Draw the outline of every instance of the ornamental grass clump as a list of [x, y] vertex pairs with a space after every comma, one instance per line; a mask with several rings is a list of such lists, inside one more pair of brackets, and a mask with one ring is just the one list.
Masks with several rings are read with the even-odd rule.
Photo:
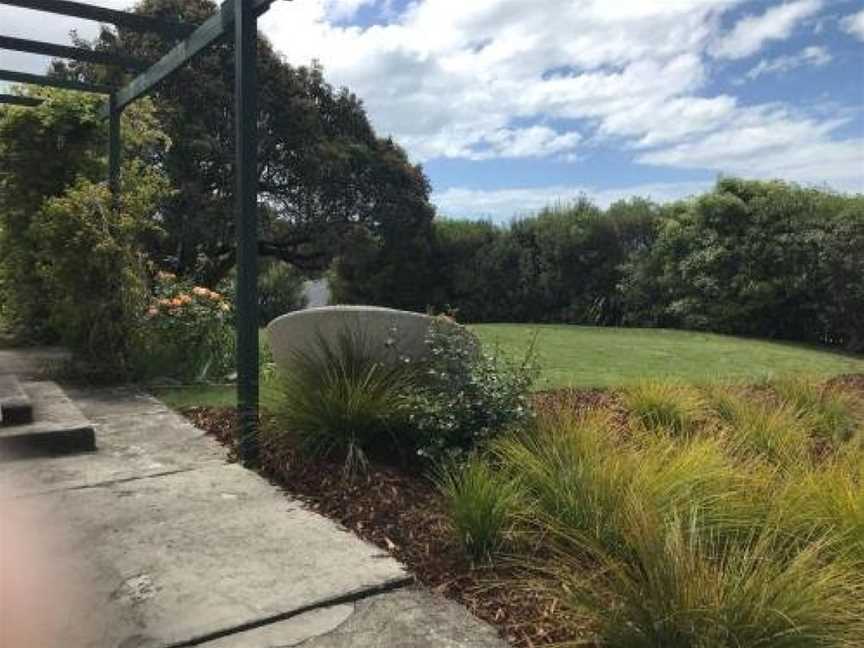
[[834, 445], [845, 443], [853, 439], [862, 429], [861, 403], [853, 396], [825, 383], [799, 378], [786, 378], [774, 382], [773, 386], [778, 395], [784, 400], [794, 405], [802, 422], [814, 436], [827, 443]]
[[[508, 559], [521, 569], [515, 586], [547, 598], [562, 632], [584, 644], [626, 648], [859, 647], [864, 636], [864, 448], [855, 443], [838, 443], [831, 452], [820, 452], [820, 437], [798, 405], [765, 388], [703, 387], [703, 398], [693, 400], [691, 391], [682, 388], [688, 415], [638, 416], [634, 413], [672, 412], [673, 388], [632, 390], [622, 398], [630, 413], [624, 416], [614, 400], [602, 408], [546, 407], [528, 424], [491, 442], [487, 455], [473, 457], [465, 471], [452, 473], [453, 484], [472, 486], [459, 491], [461, 508], [454, 510], [454, 488], [449, 489], [448, 512], [463, 536], [472, 511], [490, 511], [492, 501], [499, 505], [498, 528], [504, 528]], [[477, 506], [464, 494], [485, 495], [486, 507]]]
[[801, 648], [856, 645], [864, 635], [864, 564], [848, 565], [829, 561], [832, 539], [813, 535], [799, 544], [773, 528], [761, 528], [739, 544], [729, 544], [708, 530], [697, 507], [685, 515], [661, 516], [635, 499], [630, 501], [621, 519], [629, 553], [624, 559], [614, 554], [595, 552], [596, 567], [587, 572], [584, 560], [566, 552], [557, 554], [553, 564], [543, 569], [554, 570], [553, 591], [571, 615], [595, 620], [596, 638], [602, 646], [626, 648], [760, 647]]
[[410, 393], [416, 383], [416, 374], [410, 365], [381, 363], [372, 352], [370, 343], [362, 332], [344, 330], [332, 342], [319, 335], [315, 347], [308, 351], [296, 351], [291, 359], [291, 371], [283, 373], [276, 411], [277, 429], [269, 432], [267, 441], [276, 453], [298, 447], [313, 457], [326, 458], [340, 457], [344, 462], [344, 470], [349, 475], [365, 470], [370, 454], [391, 459], [403, 458], [410, 446], [410, 437], [407, 432], [410, 409]]
[[654, 432], [666, 432], [678, 435], [685, 435], [694, 431], [705, 414], [705, 402], [699, 391], [689, 386], [672, 381], [658, 380], [646, 380], [626, 389], [623, 394], [624, 402], [634, 418], [644, 429]]
[[[598, 544], [607, 547], [617, 547], [621, 541], [617, 520], [618, 512], [627, 495], [634, 467], [631, 453], [617, 447], [610, 418], [602, 412], [579, 414], [541, 415], [534, 425], [524, 431], [506, 436], [492, 444], [491, 451], [496, 460], [513, 479], [517, 479], [523, 491], [522, 505], [526, 507], [523, 517], [537, 538], [547, 536], [550, 529], [566, 529], [569, 534], [578, 535], [581, 543]], [[565, 537], [559, 533], [551, 537]]]
[[739, 397], [728, 402], [729, 410], [725, 413], [726, 423], [723, 433], [732, 452], [740, 456], [761, 459], [782, 467], [794, 467], [805, 461], [810, 454], [811, 438], [809, 431], [802, 421], [799, 410], [793, 405], [785, 401], [775, 402], [757, 398], [745, 398]]
[[467, 555], [474, 561], [488, 561], [506, 546], [518, 511], [521, 489], [518, 480], [495, 468], [479, 456], [474, 455], [463, 464], [453, 462], [441, 468], [436, 478], [437, 485], [444, 498], [446, 510], [454, 535]]

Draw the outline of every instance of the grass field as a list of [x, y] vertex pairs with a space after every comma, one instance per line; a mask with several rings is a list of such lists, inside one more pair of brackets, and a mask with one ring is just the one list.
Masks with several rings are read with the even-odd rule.
[[[534, 342], [542, 370], [537, 389], [560, 387], [611, 387], [630, 384], [646, 378], [671, 377], [691, 382], [708, 382], [726, 380], [755, 381], [769, 377], [796, 374], [827, 376], [845, 373], [864, 373], [864, 358], [804, 345], [673, 330], [608, 328], [554, 325], [485, 324], [471, 327], [486, 344], [498, 346], [505, 352], [519, 357]], [[173, 407], [202, 406], [232, 406], [236, 400], [233, 386], [161, 387], [152, 390]], [[273, 388], [265, 379], [262, 383], [262, 404], [266, 405], [273, 395]]]
[[521, 354], [534, 340], [542, 371], [539, 387], [607, 387], [630, 384], [647, 378], [671, 377], [691, 382], [710, 382], [727, 379], [749, 381], [789, 374], [805, 374], [819, 376], [864, 372], [864, 357], [834, 352], [812, 346], [675, 330], [608, 328], [554, 325], [486, 324], [472, 327], [486, 344], [498, 344], [504, 351]]

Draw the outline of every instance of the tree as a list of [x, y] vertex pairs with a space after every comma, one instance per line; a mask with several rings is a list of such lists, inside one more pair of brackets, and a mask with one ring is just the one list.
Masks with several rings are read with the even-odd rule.
[[[323, 273], [335, 258], [353, 253], [345, 244], [356, 239], [361, 228], [374, 243], [377, 262], [374, 281], [381, 287], [371, 299], [416, 304], [419, 290], [411, 286], [413, 275], [405, 272], [405, 263], [421, 267], [427, 258], [429, 226], [435, 213], [428, 200], [429, 184], [421, 168], [411, 164], [403, 151], [392, 140], [376, 137], [360, 100], [346, 89], [336, 90], [325, 81], [320, 65], [294, 68], [281, 60], [263, 36], [259, 48], [259, 166], [261, 226], [259, 253], [280, 259], [307, 273]], [[178, 191], [164, 209], [165, 240], [151, 254], [180, 273], [194, 275], [211, 285], [227, 274], [235, 263], [235, 220], [233, 210], [233, 51], [229, 42], [212, 47], [158, 87], [153, 95], [158, 117], [174, 145], [159, 162]], [[92, 48], [124, 52], [146, 60], [157, 60], [167, 48], [157, 37], [122, 30], [104, 30]], [[141, 0], [135, 12], [200, 23], [213, 14], [216, 6], [208, 0]], [[106, 72], [89, 64], [55, 65], [53, 74], [104, 81]]]
[[98, 115], [99, 100], [84, 94], [59, 90], [40, 91], [46, 101], [36, 108], [5, 108], [0, 111], [0, 202], [0, 302], [19, 335], [40, 340], [58, 340], [98, 363], [124, 369], [133, 346], [131, 331], [142, 315], [147, 291], [143, 246], [159, 238], [159, 205], [169, 193], [167, 180], [153, 161], [170, 144], [153, 119], [152, 103], [143, 100], [127, 111], [122, 123], [124, 149], [123, 180], [120, 197], [113, 201], [107, 187], [104, 139], [107, 127]]

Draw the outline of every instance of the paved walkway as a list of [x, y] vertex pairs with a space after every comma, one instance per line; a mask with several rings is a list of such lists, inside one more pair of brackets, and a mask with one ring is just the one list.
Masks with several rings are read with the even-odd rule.
[[[411, 578], [395, 560], [288, 497], [254, 473], [226, 462], [224, 448], [155, 399], [134, 389], [67, 389], [71, 398], [96, 427], [98, 451], [91, 454], [0, 462], [0, 550], [7, 561], [18, 550], [34, 581], [20, 597], [25, 608], [28, 595], [41, 604], [40, 624], [44, 646], [75, 648], [135, 648], [194, 646], [222, 648], [385, 646], [389, 648], [481, 648], [502, 646], [495, 633], [456, 604], [411, 587]], [[15, 543], [22, 530], [31, 529], [32, 541]], [[0, 602], [10, 618], [8, 600]]]

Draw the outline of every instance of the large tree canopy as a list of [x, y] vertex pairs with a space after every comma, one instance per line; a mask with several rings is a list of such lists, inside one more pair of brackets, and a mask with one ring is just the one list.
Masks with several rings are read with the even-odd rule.
[[[374, 253], [387, 260], [425, 258], [434, 211], [428, 200], [429, 184], [421, 168], [410, 163], [402, 149], [391, 140], [376, 137], [360, 100], [346, 89], [336, 90], [325, 81], [320, 66], [294, 68], [282, 60], [262, 36], [259, 48], [259, 162], [261, 227], [259, 251], [308, 272], [322, 272], [359, 237], [373, 242]], [[211, 283], [226, 275], [234, 263], [235, 220], [233, 210], [233, 55], [231, 43], [222, 43], [210, 49], [157, 88], [154, 97], [157, 115], [173, 144], [160, 161], [178, 191], [164, 208], [164, 227], [168, 235], [154, 254], [183, 274], [194, 274]], [[159, 59], [169, 45], [154, 36], [106, 29], [91, 46], [100, 50], [121, 51], [152, 62]], [[200, 23], [215, 12], [215, 5], [209, 0], [142, 0], [136, 8], [137, 12]], [[53, 73], [99, 81], [118, 73], [88, 64], [54, 64]]]

